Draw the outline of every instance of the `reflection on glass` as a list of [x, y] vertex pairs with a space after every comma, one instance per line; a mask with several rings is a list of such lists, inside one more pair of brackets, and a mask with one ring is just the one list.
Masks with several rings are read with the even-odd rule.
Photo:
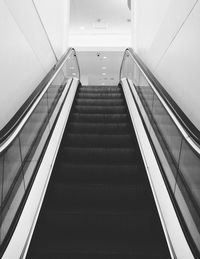
[[9, 147], [4, 156], [4, 165], [3, 184], [2, 200], [4, 201], [7, 196], [12, 185], [17, 179], [19, 170], [22, 164], [20, 151], [19, 138], [16, 138], [16, 139], [10, 147]]
[[1, 158], [0, 156], [0, 205], [1, 207], [3, 195], [2, 196], [3, 191], [2, 193], [3, 189], [2, 190], [3, 186], [3, 157], [4, 159], [3, 155]]
[[182, 146], [180, 158], [179, 169], [181, 173], [181, 174], [188, 186], [193, 196], [197, 202], [199, 208], [200, 210], [200, 161], [199, 156], [194, 152], [196, 151], [191, 150], [191, 148], [188, 143], [184, 140]]
[[164, 140], [168, 150], [172, 156], [175, 163], [178, 168], [178, 166], [179, 159], [181, 144], [182, 137], [180, 133], [180, 132], [169, 115], [160, 101], [156, 95], [154, 97], [152, 114], [155, 122]]
[[24, 160], [31, 150], [35, 140], [42, 126], [47, 118], [48, 114], [48, 106], [47, 99], [47, 95], [45, 92], [44, 98], [42, 98], [33, 112], [29, 118], [29, 119], [23, 128], [20, 134], [21, 149], [22, 155], [23, 160]]

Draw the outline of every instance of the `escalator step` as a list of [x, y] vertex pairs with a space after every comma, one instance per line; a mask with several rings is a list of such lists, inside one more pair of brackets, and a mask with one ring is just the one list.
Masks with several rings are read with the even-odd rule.
[[90, 105], [99, 106], [115, 106], [124, 105], [124, 100], [122, 99], [86, 99], [86, 98], [84, 99], [76, 98], [76, 104], [79, 105], [92, 106]]
[[63, 162], [60, 159], [58, 164], [55, 168], [56, 173], [55, 176], [58, 182], [62, 181], [72, 182], [105, 183], [128, 183], [133, 182], [137, 183], [145, 180], [144, 168], [139, 160], [137, 164], [115, 165], [111, 165], [100, 163], [102, 164], [84, 164], [78, 163], [80, 164], [74, 163], [75, 164]]
[[89, 93], [79, 92], [77, 95], [78, 99], [79, 98], [85, 99], [83, 98], [89, 99], [87, 98], [93, 99], [91, 98], [98, 99], [96, 98], [103, 99], [101, 98], [106, 99], [111, 99], [112, 97], [113, 101], [115, 99], [120, 99], [122, 98], [122, 94], [120, 93], [109, 93], [111, 92], [105, 93], [97, 93], [99, 92], [93, 93]]
[[90, 123], [74, 122], [70, 122], [68, 125], [68, 131], [72, 133], [89, 134], [112, 134], [113, 132], [116, 134], [126, 134], [130, 132], [130, 125], [127, 123]]
[[91, 134], [82, 134], [84, 133], [77, 134], [69, 133], [63, 136], [64, 141], [65, 139], [66, 146], [81, 147], [107, 147], [107, 148], [111, 147], [116, 147], [120, 148], [127, 147], [132, 147], [134, 142], [136, 143], [134, 136], [128, 134], [120, 135], [115, 135]]
[[86, 122], [84, 123], [90, 122], [97, 123], [101, 122], [106, 123], [120, 123], [127, 122], [129, 118], [127, 114], [89, 114], [83, 113], [85, 114], [79, 113], [72, 113], [70, 117], [71, 121], [76, 122]]
[[74, 111], [80, 113], [96, 113], [113, 114], [123, 114], [127, 112], [127, 109], [125, 105], [113, 106], [86, 106], [78, 105], [74, 105], [73, 110]]
[[122, 91], [118, 88], [113, 88], [105, 89], [107, 88], [102, 88], [96, 89], [98, 88], [92, 88], [86, 87], [84, 88], [80, 88], [79, 91], [81, 93], [108, 93], [106, 92], [115, 93], [119, 93]]
[[147, 259], [146, 255], [148, 254], [148, 258], [159, 259], [164, 257], [160, 257], [164, 252], [165, 251], [161, 251], [155, 248], [155, 252], [152, 252], [152, 247], [146, 248], [144, 252], [141, 246], [140, 248], [129, 251], [127, 247], [122, 250], [122, 247], [120, 251], [117, 247], [108, 249], [107, 246], [101, 247], [101, 246], [94, 250], [93, 247], [96, 245], [92, 244], [91, 243], [91, 247], [85, 248], [86, 247], [83, 248], [84, 243], [83, 245], [79, 247], [77, 246], [73, 248], [75, 249], [70, 249], [64, 250], [62, 246], [58, 246], [57, 248], [52, 247], [54, 246], [49, 247], [46, 249], [44, 249], [38, 246], [40, 250], [40, 254], [33, 254], [31, 258], [34, 259], [53, 259], [57, 258], [62, 259], [96, 259], [134, 259], [132, 258], [141, 259]]
[[88, 86], [84, 87], [85, 86], [81, 87], [80, 86], [79, 91], [89, 90], [93, 91], [96, 90], [94, 91], [99, 91], [103, 90], [107, 92], [110, 92], [114, 90], [118, 90], [121, 91], [121, 87], [117, 86]]
[[149, 227], [150, 225], [155, 235], [158, 230], [156, 226], [156, 220], [151, 210], [145, 209], [139, 209], [135, 211], [123, 210], [120, 211], [116, 210], [85, 210], [75, 209], [70, 211], [48, 210], [48, 212], [41, 220], [43, 227], [42, 231], [50, 234], [49, 230], [49, 226], [51, 226], [51, 232], [55, 234], [54, 239], [55, 241], [58, 236], [65, 236], [65, 238], [69, 238], [73, 236], [72, 232], [76, 233], [75, 237], [80, 238], [81, 235], [87, 239], [93, 236], [93, 238], [110, 240], [111, 239], [121, 239], [126, 238], [130, 241], [137, 242], [139, 238], [140, 241], [146, 239], [150, 241], [152, 237], [152, 232], [151, 234]]
[[63, 150], [62, 159], [65, 161], [69, 162], [86, 163], [103, 163], [101, 162], [110, 163], [119, 163], [117, 164], [133, 163], [139, 159], [139, 155], [137, 151], [133, 148], [103, 148], [88, 148], [68, 147], [64, 147]]
[[[122, 184], [119, 182], [118, 184], [104, 183], [89, 184], [87, 183], [66, 183], [62, 182], [52, 185], [51, 191], [48, 194], [52, 201], [49, 207], [51, 210], [68, 211], [80, 209], [82, 210], [86, 209], [94, 211], [97, 210], [109, 210], [116, 211], [125, 210], [134, 211], [140, 209], [150, 209], [152, 205], [151, 197], [144, 183], [138, 181], [138, 184]], [[63, 197], [66, 197], [63, 205]]]

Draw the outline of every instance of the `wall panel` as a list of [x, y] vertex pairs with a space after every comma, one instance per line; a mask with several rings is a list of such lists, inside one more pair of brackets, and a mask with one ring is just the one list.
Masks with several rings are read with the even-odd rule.
[[24, 35], [10, 12], [7, 7], [4, 1], [0, 0], [0, 31], [2, 36], [0, 42], [0, 70], [1, 68], [0, 77], [0, 92], [1, 90], [0, 99], [0, 129], [4, 126], [19, 108], [30, 94], [46, 73], [43, 66]]
[[200, 4], [199, 2], [176, 37], [161, 60], [154, 73], [165, 87], [168, 91], [174, 98], [178, 104], [197, 127], [200, 129], [200, 119], [199, 115], [200, 107], [200, 103], [199, 99], [200, 95], [200, 31]]
[[199, 74], [198, 67], [200, 67], [199, 42], [200, 44], [200, 24], [199, 20], [200, 6], [199, 1], [195, 0], [165, 0], [161, 1], [155, 0], [133, 0], [134, 8], [134, 12], [132, 12], [133, 23], [132, 27], [133, 43], [133, 47], [138, 54], [174, 99], [177, 103], [190, 118], [195, 125], [200, 129], [200, 122], [198, 116], [198, 111], [200, 107], [197, 97], [200, 93], [198, 85], [199, 83]]
[[67, 49], [68, 47], [69, 26], [70, 6], [70, 0], [60, 0], [58, 5], [58, 0], [34, 0], [34, 2], [40, 16], [45, 27], [52, 45], [55, 51], [57, 58], [59, 59]]

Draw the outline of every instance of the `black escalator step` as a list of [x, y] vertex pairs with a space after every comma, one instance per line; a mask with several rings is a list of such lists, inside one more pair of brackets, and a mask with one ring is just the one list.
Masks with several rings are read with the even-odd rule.
[[101, 162], [108, 163], [117, 163], [119, 164], [132, 163], [136, 162], [139, 158], [140, 157], [137, 151], [133, 148], [109, 148], [111, 149], [105, 148], [83, 148], [69, 147], [65, 147], [63, 148], [63, 152], [61, 155], [63, 161], [71, 162], [75, 162], [80, 163], [78, 162], [87, 163], [103, 163]]
[[[126, 211], [121, 212], [103, 211], [85, 211], [77, 210], [66, 213], [59, 211], [51, 211], [49, 209], [44, 217], [40, 217], [40, 226], [34, 236], [34, 246], [29, 252], [28, 258], [71, 258], [77, 259], [76, 254], [86, 257], [77, 257], [80, 258], [92, 258], [91, 255], [95, 258], [110, 259], [119, 257], [110, 257], [110, 255], [124, 255], [123, 259], [130, 258], [125, 255], [130, 255], [138, 259], [154, 258], [165, 259], [170, 258], [166, 248], [164, 239], [160, 236], [161, 232], [157, 227], [157, 217], [147, 210], [143, 211], [136, 211], [133, 213]], [[155, 238], [158, 234], [160, 238]], [[41, 240], [43, 241], [41, 247]], [[59, 257], [63, 255], [66, 257]], [[99, 255], [103, 257], [98, 257]]]
[[123, 99], [84, 99], [76, 98], [75, 101], [77, 105], [81, 105], [90, 106], [92, 105], [97, 106], [114, 106], [112, 105], [117, 106], [126, 104], [125, 103]]
[[93, 99], [91, 98], [98, 99], [96, 98], [103, 99], [101, 98], [106, 99], [121, 99], [122, 95], [121, 93], [97, 93], [99, 92], [95, 93], [84, 93], [78, 92], [77, 95], [78, 99], [79, 98], [85, 99], [83, 98], [89, 99], [87, 98]]
[[89, 134], [113, 134], [113, 132], [116, 134], [126, 134], [130, 132], [130, 124], [128, 123], [87, 123], [82, 123], [70, 122], [68, 125], [68, 131], [72, 133]]
[[86, 106], [78, 105], [74, 105], [73, 110], [74, 111], [80, 113], [100, 113], [109, 114], [113, 114], [118, 113], [116, 114], [122, 113], [126, 113], [127, 111], [127, 107], [125, 105], [113, 106]]
[[120, 93], [121, 91], [121, 89], [117, 88], [108, 88], [110, 89], [102, 88], [99, 89], [95, 88], [80, 88], [79, 91], [79, 93]]
[[124, 249], [119, 251], [119, 247], [114, 249], [106, 250], [105, 252], [105, 248], [103, 248], [93, 249], [89, 247], [87, 248], [82, 248], [82, 250], [78, 247], [74, 248], [74, 250], [69, 249], [65, 250], [61, 247], [58, 247], [54, 249], [54, 247], [51, 247], [47, 249], [42, 249], [37, 253], [31, 255], [31, 259], [53, 259], [57, 258], [62, 259], [112, 259], [147, 259], [147, 255], [148, 253], [148, 258], [158, 259], [162, 258], [163, 259], [170, 259], [169, 257], [165, 255], [165, 251], [160, 250], [162, 249], [156, 249], [155, 247], [154, 251], [150, 246], [148, 250], [145, 246], [145, 251], [140, 247], [136, 249], [129, 251], [128, 248], [124, 248]]
[[102, 90], [103, 89], [108, 91], [114, 89], [121, 89], [121, 87], [117, 86], [110, 86], [112, 85], [108, 86], [98, 85], [100, 86], [83, 86], [78, 89], [81, 90], [79, 89], [83, 90], [82, 89], [92, 90], [96, 89], [94, 90]]
[[[161, 228], [157, 227], [160, 223], [158, 217], [149, 210], [137, 210], [133, 212], [125, 210], [120, 211], [106, 210], [81, 210], [79, 209], [67, 212], [48, 210], [45, 214], [41, 215], [38, 230], [34, 236], [35, 249], [39, 251], [54, 251], [68, 253], [70, 250], [71, 254], [79, 251], [87, 254], [93, 251], [95, 256], [100, 252], [106, 254], [110, 252], [115, 253], [127, 253], [147, 256], [146, 252], [148, 251], [148, 257], [135, 257], [138, 258], [149, 258], [149, 255], [159, 254], [162, 258], [168, 258], [164, 238], [159, 235], [163, 234]], [[34, 248], [30, 253], [34, 254]], [[41, 246], [41, 240], [43, 240], [42, 247]]]
[[86, 147], [111, 147], [109, 148], [116, 147], [122, 147], [120, 148], [127, 147], [133, 147], [136, 142], [135, 136], [129, 135], [116, 135], [88, 134], [82, 134], [83, 132], [80, 134], [65, 134], [63, 137], [63, 145], [69, 146]]
[[[41, 232], [44, 232], [47, 236], [51, 233], [54, 233], [54, 240], [60, 236], [65, 236], [66, 242], [72, 236], [72, 232], [78, 236], [73, 238], [81, 239], [84, 240], [84, 235], [86, 239], [91, 240], [91, 235], [95, 239], [99, 240], [106, 239], [107, 243], [110, 239], [114, 239], [117, 241], [121, 241], [126, 237], [128, 242], [135, 241], [133, 242], [143, 241], [151, 241], [152, 237], [152, 233], [155, 235], [160, 231], [158, 218], [155, 213], [148, 209], [130, 210], [100, 210], [88, 209], [86, 210], [76, 209], [69, 211], [50, 210], [49, 208], [48, 213], [41, 215]], [[51, 229], [48, 227], [51, 226]]]
[[100, 164], [82, 164], [80, 163], [70, 164], [60, 161], [55, 168], [55, 174], [54, 178], [58, 181], [65, 182], [74, 182], [78, 183], [79, 182], [84, 183], [88, 182], [89, 183], [130, 183], [132, 182], [137, 183], [142, 181], [146, 181], [146, 175], [144, 167], [139, 159], [137, 164], [116, 165]]
[[[108, 183], [106, 184], [102, 184], [74, 183], [54, 183], [52, 185], [51, 192], [48, 193], [48, 199], [46, 202], [49, 208], [56, 210], [70, 210], [75, 209], [90, 210], [88, 209], [97, 210], [128, 210], [133, 211], [140, 209], [150, 209], [153, 204], [152, 199], [149, 190], [144, 183], [126, 184], [112, 184]], [[63, 203], [63, 199], [66, 201]]]
[[96, 122], [94, 123], [103, 122], [108, 122], [112, 123], [113, 122], [117, 123], [118, 122], [126, 122], [130, 119], [129, 118], [128, 114], [88, 114], [76, 113], [72, 113], [70, 117], [71, 121], [78, 122]]

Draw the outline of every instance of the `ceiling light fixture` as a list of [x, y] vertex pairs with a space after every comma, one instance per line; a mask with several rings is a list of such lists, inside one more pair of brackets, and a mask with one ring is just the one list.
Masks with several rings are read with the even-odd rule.
[[102, 69], [105, 70], [108, 68], [105, 66], [103, 66]]
[[106, 73], [102, 73], [102, 75], [106, 75]]

